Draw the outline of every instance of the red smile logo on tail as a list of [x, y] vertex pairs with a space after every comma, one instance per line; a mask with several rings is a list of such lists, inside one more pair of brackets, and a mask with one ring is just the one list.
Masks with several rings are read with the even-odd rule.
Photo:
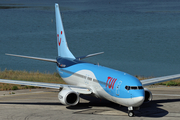
[[[61, 43], [61, 37], [59, 41], [59, 34], [57, 34], [58, 43], [59, 47]], [[62, 36], [62, 32], [61, 30], [61, 34]]]

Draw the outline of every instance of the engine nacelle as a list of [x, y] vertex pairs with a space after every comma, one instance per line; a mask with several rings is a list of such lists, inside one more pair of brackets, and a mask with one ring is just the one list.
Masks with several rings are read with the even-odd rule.
[[152, 95], [151, 91], [146, 88], [144, 88], [145, 94], [145, 98], [144, 103], [150, 102], [152, 99]]
[[58, 98], [62, 104], [67, 105], [73, 106], [74, 105], [78, 104], [79, 100], [79, 94], [72, 90], [66, 89], [65, 90], [61, 90], [58, 95]]

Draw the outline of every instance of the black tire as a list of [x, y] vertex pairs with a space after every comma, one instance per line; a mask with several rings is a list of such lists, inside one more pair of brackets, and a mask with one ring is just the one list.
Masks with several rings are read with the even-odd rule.
[[129, 111], [128, 114], [129, 117], [133, 117], [134, 116], [134, 112], [133, 111]]

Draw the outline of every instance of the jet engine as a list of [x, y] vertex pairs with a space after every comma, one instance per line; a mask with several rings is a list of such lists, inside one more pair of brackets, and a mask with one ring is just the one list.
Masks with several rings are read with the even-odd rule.
[[145, 94], [145, 98], [144, 103], [150, 102], [152, 99], [152, 95], [151, 91], [146, 88], [144, 88]]
[[62, 104], [67, 105], [73, 106], [77, 104], [78, 104], [79, 100], [79, 94], [74, 91], [69, 89], [64, 89], [66, 90], [61, 90], [58, 95], [58, 98]]

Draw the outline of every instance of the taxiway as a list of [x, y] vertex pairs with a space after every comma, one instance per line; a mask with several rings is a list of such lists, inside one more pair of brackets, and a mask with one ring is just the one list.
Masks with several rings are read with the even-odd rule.
[[[65, 120], [69, 119], [74, 120], [90, 120], [94, 119], [103, 120], [108, 119], [106, 120], [119, 119], [131, 119], [133, 118], [128, 117], [127, 111], [127, 107], [120, 106], [105, 100], [102, 100], [88, 96], [81, 96], [80, 103], [76, 106], [70, 107], [62, 105], [59, 101], [57, 96], [58, 94], [58, 90], [48, 89], [33, 89], [31, 90], [27, 90], [5, 91], [0, 91], [0, 119], [3, 120], [15, 120], [13, 119], [20, 120], [42, 120], [46, 119], [59, 120], [57, 119]], [[147, 87], [153, 94], [153, 101], [142, 105], [140, 110], [135, 111], [136, 116], [133, 119], [146, 119], [146, 120], [154, 118], [166, 120], [171, 119], [175, 119], [179, 120], [180, 114], [180, 87], [176, 87], [154, 86], [149, 86]]]

